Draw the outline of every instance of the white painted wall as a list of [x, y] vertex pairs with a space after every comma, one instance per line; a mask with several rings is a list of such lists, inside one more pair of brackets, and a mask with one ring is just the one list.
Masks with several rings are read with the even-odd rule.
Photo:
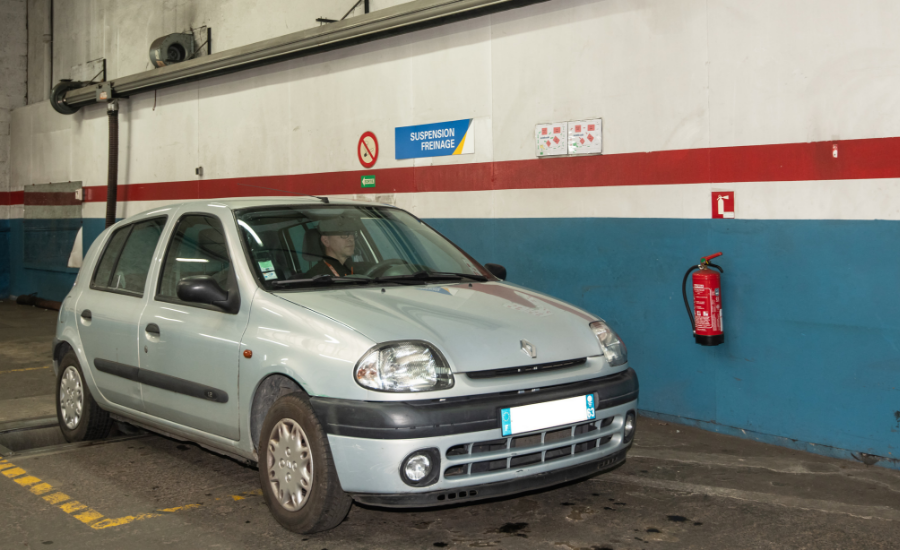
[[[677, 149], [900, 136], [900, 46], [894, 29], [900, 21], [900, 4], [892, 0], [862, 0], [852, 3], [827, 0], [554, 0], [537, 5], [130, 98], [122, 102], [120, 180], [123, 184], [192, 180], [196, 166], [204, 166], [205, 179], [357, 170], [356, 140], [367, 129], [379, 135], [382, 149], [377, 168], [533, 159], [532, 131], [535, 123], [589, 117], [603, 117], [605, 154]], [[152, 37], [204, 23], [214, 26], [215, 51], [307, 27], [327, 3], [305, 2], [303, 14], [289, 9], [291, 2], [138, 2], [120, 3], [80, 0], [65, 3], [72, 14], [68, 24], [57, 20], [55, 56], [67, 56], [61, 67], [99, 55], [109, 56], [111, 76], [145, 70], [146, 45]], [[91, 106], [70, 117], [55, 114], [45, 103], [14, 111], [12, 188], [43, 181], [82, 180], [87, 186], [106, 184], [106, 118], [104, 106]], [[475, 117], [476, 155], [395, 161], [392, 131], [396, 126]], [[694, 217], [708, 206], [684, 205], [670, 215]], [[643, 200], [635, 197], [610, 215], [627, 215]], [[576, 193], [559, 195], [556, 210], [579, 200]], [[673, 205], [693, 199], [694, 191], [664, 199]]]
[[[27, 39], [26, 30], [26, 0], [0, 0], [0, 193], [7, 191], [9, 187], [10, 164], [9, 159], [11, 138], [10, 133], [11, 111], [25, 105], [26, 86]], [[0, 220], [8, 217], [7, 208], [0, 204]]]

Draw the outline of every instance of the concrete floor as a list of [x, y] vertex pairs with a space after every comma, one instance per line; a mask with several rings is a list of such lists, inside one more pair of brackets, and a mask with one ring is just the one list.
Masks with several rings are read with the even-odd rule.
[[[370, 548], [410, 549], [433, 548], [613, 549], [662, 548], [900, 548], [900, 472], [812, 455], [641, 417], [636, 442], [625, 465], [612, 472], [561, 487], [512, 498], [427, 511], [378, 509], [354, 505], [344, 523], [333, 531], [302, 537], [281, 529], [270, 516], [258, 490], [257, 471], [197, 447], [150, 434], [110, 441], [99, 445], [51, 447], [11, 454], [0, 467], [0, 548], [56, 547], [79, 548], [304, 548], [317, 549]], [[55, 313], [17, 305], [0, 301], [0, 408], [5, 422], [43, 416], [53, 409], [53, 378], [48, 365]]]

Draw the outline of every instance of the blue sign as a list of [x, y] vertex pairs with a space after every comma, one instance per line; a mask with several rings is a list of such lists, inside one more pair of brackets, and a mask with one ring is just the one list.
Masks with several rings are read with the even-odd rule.
[[474, 153], [474, 138], [472, 128], [472, 119], [461, 120], [395, 128], [395, 159], [404, 159], [454, 155]]

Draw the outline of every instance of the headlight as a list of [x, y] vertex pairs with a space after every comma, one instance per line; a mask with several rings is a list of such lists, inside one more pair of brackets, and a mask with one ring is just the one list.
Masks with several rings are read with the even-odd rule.
[[590, 324], [590, 327], [598, 339], [602, 351], [610, 366], [615, 367], [627, 363], [627, 350], [625, 344], [613, 330], [603, 321], [597, 321]]
[[440, 352], [429, 344], [419, 341], [401, 341], [382, 344], [371, 349], [360, 359], [354, 370], [354, 377], [358, 384], [368, 389], [393, 392], [420, 392], [451, 388], [454, 384], [453, 376], [446, 361]]

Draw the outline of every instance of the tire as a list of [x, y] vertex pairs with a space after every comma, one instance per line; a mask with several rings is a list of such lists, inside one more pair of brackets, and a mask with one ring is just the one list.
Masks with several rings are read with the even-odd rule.
[[299, 391], [279, 398], [270, 409], [262, 426], [258, 450], [260, 482], [264, 498], [272, 514], [281, 526], [293, 532], [308, 534], [332, 529], [341, 523], [348, 513], [352, 500], [341, 488], [326, 435], [304, 392]]
[[83, 371], [74, 352], [70, 350], [61, 360], [56, 385], [56, 406], [59, 425], [65, 439], [69, 442], [103, 439], [109, 434], [113, 422], [108, 413], [98, 406], [84, 381]]

